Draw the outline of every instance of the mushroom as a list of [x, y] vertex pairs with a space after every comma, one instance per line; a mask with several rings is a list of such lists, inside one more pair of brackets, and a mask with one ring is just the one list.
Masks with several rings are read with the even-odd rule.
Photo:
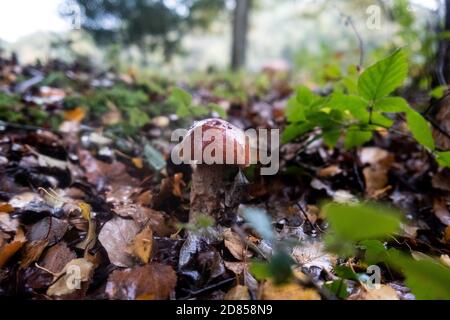
[[249, 137], [245, 135], [244, 131], [231, 124], [226, 121], [219, 119], [207, 119], [195, 123], [186, 134], [181, 143], [183, 149], [180, 155], [184, 161], [195, 165], [192, 177], [190, 200], [190, 212], [189, 221], [194, 223], [199, 215], [206, 215], [211, 216], [218, 222], [223, 220], [222, 214], [223, 210], [222, 206], [227, 190], [227, 186], [233, 179], [242, 167], [250, 165], [250, 142]]

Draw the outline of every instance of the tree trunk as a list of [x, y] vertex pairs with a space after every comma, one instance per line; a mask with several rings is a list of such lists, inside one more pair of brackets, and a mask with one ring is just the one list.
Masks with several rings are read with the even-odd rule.
[[245, 65], [246, 54], [247, 40], [248, 20], [251, 3], [251, 0], [236, 0], [236, 5], [234, 10], [233, 25], [233, 31], [231, 61], [231, 66], [232, 70], [237, 70], [241, 68]]

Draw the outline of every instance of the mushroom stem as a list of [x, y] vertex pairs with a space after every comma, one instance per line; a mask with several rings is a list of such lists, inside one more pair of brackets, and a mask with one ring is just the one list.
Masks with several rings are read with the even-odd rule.
[[196, 167], [192, 176], [192, 181], [190, 197], [190, 205], [191, 203], [189, 221], [195, 224], [196, 218], [200, 215], [205, 215], [213, 217], [216, 221], [220, 221], [221, 202], [223, 202], [226, 189], [226, 184], [231, 173], [232, 166], [214, 164], [210, 165], [202, 164]]

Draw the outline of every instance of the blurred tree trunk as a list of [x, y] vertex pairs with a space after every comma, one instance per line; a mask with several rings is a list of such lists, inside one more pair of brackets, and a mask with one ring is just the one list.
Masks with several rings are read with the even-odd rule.
[[232, 70], [237, 70], [245, 65], [246, 55], [247, 40], [248, 22], [249, 13], [251, 5], [251, 0], [236, 0], [236, 4], [233, 15], [233, 30], [232, 45], [231, 62], [231, 66]]

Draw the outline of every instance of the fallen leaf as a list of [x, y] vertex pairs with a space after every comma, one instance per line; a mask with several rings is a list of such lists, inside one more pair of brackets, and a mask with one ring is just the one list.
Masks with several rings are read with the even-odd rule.
[[450, 226], [447, 226], [444, 231], [444, 242], [448, 245], [450, 245]]
[[399, 300], [399, 298], [397, 292], [391, 287], [387, 285], [381, 284], [379, 288], [369, 289], [362, 288], [356, 293], [348, 297], [349, 300]]
[[64, 120], [72, 121], [76, 122], [80, 122], [85, 118], [86, 112], [85, 108], [81, 107], [76, 107], [76, 108], [69, 110], [65, 111], [63, 115]]
[[440, 189], [446, 191], [450, 191], [450, 169], [446, 168], [442, 169], [432, 177], [432, 186], [435, 188]]
[[153, 233], [151, 228], [147, 225], [141, 232], [137, 234], [131, 246], [130, 247], [130, 251], [144, 263], [148, 263], [149, 260], [152, 253], [153, 241]]
[[45, 217], [33, 225], [27, 232], [27, 238], [29, 241], [46, 240], [50, 243], [48, 244], [51, 245], [61, 240], [65, 234], [68, 228], [68, 222], [64, 220], [51, 217]]
[[363, 174], [365, 181], [366, 192], [368, 196], [375, 199], [378, 198], [391, 188], [388, 184], [388, 172], [394, 160], [394, 156], [385, 150], [375, 147], [362, 148], [360, 152], [360, 159], [361, 163], [370, 165], [363, 169]]
[[115, 216], [114, 218], [105, 223], [100, 232], [98, 238], [100, 242], [106, 250], [111, 263], [121, 267], [129, 267], [135, 265], [132, 256], [127, 251], [127, 249], [135, 238], [139, 231], [139, 226], [134, 220], [124, 219]]
[[0, 212], [0, 229], [6, 232], [16, 232], [17, 228], [18, 228], [19, 224], [18, 220], [16, 219], [11, 218], [11, 215], [7, 213]]
[[34, 262], [38, 260], [46, 247], [48, 243], [48, 241], [44, 240], [36, 240], [38, 241], [27, 242], [23, 249], [22, 258], [20, 262], [20, 266], [23, 268], [27, 268], [29, 266]]
[[241, 285], [237, 285], [228, 291], [224, 298], [224, 300], [250, 300], [250, 295], [247, 286]]
[[433, 207], [435, 215], [444, 225], [449, 226], [450, 226], [450, 215], [449, 211], [447, 207], [447, 199], [443, 197], [439, 197], [441, 198], [435, 198], [433, 202]]
[[335, 165], [330, 165], [330, 166], [323, 168], [320, 169], [317, 173], [318, 176], [323, 178], [332, 177], [341, 173], [342, 173], [342, 169], [339, 166]]
[[47, 295], [52, 296], [62, 296], [71, 294], [78, 290], [82, 289], [82, 283], [90, 280], [92, 276], [94, 269], [94, 264], [91, 262], [83, 258], [79, 259], [75, 259], [66, 264], [62, 272], [64, 276], [55, 275], [56, 282], [48, 288]]
[[313, 266], [327, 271], [331, 271], [333, 267], [336, 262], [337, 258], [331, 254], [325, 251], [324, 243], [317, 241], [306, 241], [301, 243], [301, 245], [294, 247], [292, 255], [300, 265], [309, 268]]
[[26, 239], [23, 233], [19, 228], [18, 231], [12, 242], [8, 243], [2, 247], [0, 249], [0, 270], [4, 266], [15, 253], [25, 244], [26, 240]]
[[225, 246], [236, 259], [240, 260], [244, 260], [245, 256], [250, 257], [249, 253], [246, 252], [245, 244], [239, 236], [239, 235], [231, 230], [231, 228], [228, 228], [223, 231], [224, 242]]
[[44, 256], [40, 265], [44, 268], [50, 271], [55, 274], [62, 272], [67, 263], [77, 258], [75, 252], [70, 249], [65, 242], [60, 242], [48, 249]]
[[249, 266], [249, 264], [245, 262], [234, 262], [224, 261], [224, 264], [227, 269], [238, 275], [242, 274], [244, 271], [248, 270]]
[[172, 291], [174, 290], [177, 280], [175, 271], [169, 266], [157, 263], [153, 263], [142, 266], [120, 270], [117, 270], [111, 273], [107, 281], [105, 292], [110, 299], [131, 300], [138, 299], [147, 299], [160, 300], [167, 299]]
[[134, 157], [131, 159], [133, 164], [134, 164], [136, 168], [141, 169], [143, 168], [143, 162], [142, 158], [138, 157]]
[[14, 209], [12, 205], [8, 203], [0, 203], [0, 212], [9, 213], [10, 213], [14, 211]]

